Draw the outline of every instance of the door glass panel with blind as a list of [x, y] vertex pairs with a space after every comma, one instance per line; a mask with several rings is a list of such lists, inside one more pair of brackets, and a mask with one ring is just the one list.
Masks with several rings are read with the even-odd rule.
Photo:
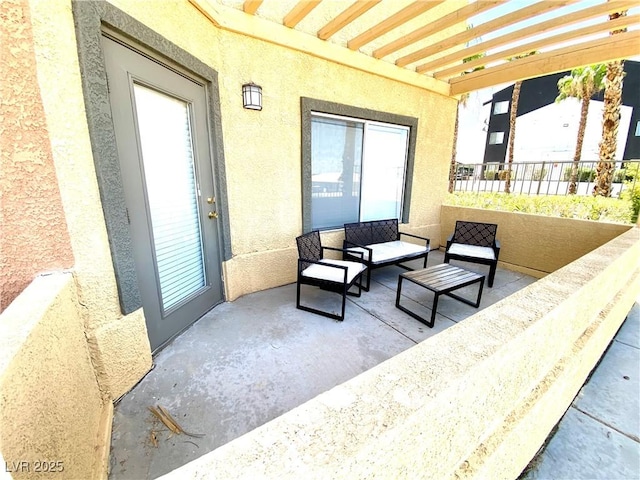
[[312, 183], [311, 202], [312, 229], [341, 228], [344, 223], [401, 217], [404, 193], [409, 134], [409, 127], [344, 117], [313, 113], [311, 119], [311, 179]]
[[137, 276], [151, 347], [156, 350], [222, 300], [220, 259], [214, 186], [208, 124], [206, 88], [202, 83], [177, 72], [121, 43], [105, 36], [102, 41], [109, 84], [109, 93], [121, 171]]
[[135, 101], [142, 159], [156, 263], [157, 267], [162, 307], [165, 312], [206, 286], [199, 210], [198, 205], [189, 106], [187, 102], [143, 86], [134, 84]]

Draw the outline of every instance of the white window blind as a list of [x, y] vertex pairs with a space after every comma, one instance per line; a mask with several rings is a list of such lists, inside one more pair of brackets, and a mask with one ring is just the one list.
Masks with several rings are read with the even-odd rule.
[[180, 303], [205, 286], [205, 279], [197, 188], [194, 164], [189, 105], [184, 101], [135, 83], [134, 90], [137, 117], [144, 170], [144, 176], [151, 219], [155, 254], [163, 308], [165, 312]]

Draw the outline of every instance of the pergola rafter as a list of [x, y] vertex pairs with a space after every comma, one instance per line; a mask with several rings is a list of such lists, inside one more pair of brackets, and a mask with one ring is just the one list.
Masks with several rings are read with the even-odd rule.
[[352, 50], [356, 50], [386, 33], [394, 29], [443, 2], [443, 0], [436, 0], [432, 1], [416, 1], [403, 9], [387, 18], [378, 24], [373, 26], [369, 29], [351, 40], [347, 44], [348, 48]]
[[263, 0], [245, 0], [245, 1], [243, 5], [243, 10], [244, 12], [252, 15], [255, 14], [257, 10], [263, 2]]
[[[540, 40], [524, 44], [505, 50], [446, 69], [441, 70], [434, 73], [435, 78], [444, 79], [449, 79], [464, 71], [472, 70], [492, 62], [508, 59], [527, 52], [538, 51], [550, 45], [557, 44], [570, 40], [575, 32], [566, 32]], [[606, 24], [596, 24], [577, 30], [582, 34], [586, 36], [608, 31], [613, 28], [623, 28], [640, 23], [640, 15], [633, 15], [631, 16], [621, 17]], [[420, 73], [429, 71], [428, 66], [420, 66], [415, 70]]]
[[[546, 46], [567, 41], [577, 37], [587, 36], [606, 30], [612, 26], [607, 23], [600, 23], [581, 29], [572, 30], [559, 35], [552, 34], [554, 30], [568, 27], [577, 23], [592, 19], [599, 16], [607, 15], [613, 11], [611, 5], [605, 3], [586, 8], [563, 16], [529, 26], [511, 33], [500, 36], [490, 40], [469, 46], [463, 50], [439, 58], [430, 62], [416, 67], [417, 73], [430, 73], [457, 62], [457, 67], [451, 67], [452, 72], [459, 68], [453, 75], [442, 76], [448, 78], [458, 73], [489, 63], [489, 56], [466, 63], [463, 60], [479, 53], [484, 53], [504, 47], [516, 41], [522, 41], [534, 36], [546, 33], [551, 35], [514, 53], [510, 53], [506, 56], [513, 56], [523, 52], [537, 50]], [[630, 1], [626, 4], [629, 8], [638, 2]], [[434, 75], [439, 78], [438, 74]]]
[[405, 35], [384, 46], [377, 49], [372, 53], [375, 58], [382, 58], [423, 39], [438, 33], [461, 22], [471, 17], [505, 2], [503, 0], [495, 1], [478, 1], [467, 5]]
[[508, 82], [511, 78], [527, 79], [571, 69], [578, 65], [587, 65], [631, 57], [637, 55], [640, 42], [640, 31], [633, 31], [618, 34], [543, 53], [522, 58], [491, 68], [469, 73], [450, 80], [452, 96]]
[[381, 2], [383, 0], [358, 0], [318, 31], [317, 35], [320, 39], [325, 40], [329, 38], [334, 34]]
[[[410, 2], [397, 0], [280, 0], [273, 2], [258, 0], [188, 0], [217, 27], [297, 50], [344, 65], [442, 93], [456, 95], [477, 89], [557, 72], [589, 64], [640, 56], [640, 42], [637, 37], [639, 5], [635, 0], [600, 0], [597, 4], [584, 7], [576, 0], [540, 1], [523, 6], [519, 0], [480, 0], [470, 3], [460, 0], [418, 0]], [[508, 59], [530, 51], [538, 51], [537, 55], [504, 63]], [[629, 16], [609, 21], [609, 14], [629, 10]], [[608, 31], [629, 26], [629, 32], [611, 37]], [[483, 36], [492, 36], [507, 28], [509, 32], [481, 42]], [[489, 20], [477, 23], [478, 14]]]
[[517, 23], [529, 18], [563, 7], [571, 3], [575, 3], [576, 0], [570, 0], [566, 1], [539, 2], [490, 21], [454, 35], [441, 41], [400, 58], [395, 63], [399, 66], [405, 66], [427, 57], [434, 55], [452, 48], [464, 46], [467, 42], [481, 37], [481, 36]]
[[285, 16], [283, 20], [283, 24], [287, 27], [292, 28], [295, 26], [310, 13], [313, 9], [317, 7], [321, 0], [302, 0]]

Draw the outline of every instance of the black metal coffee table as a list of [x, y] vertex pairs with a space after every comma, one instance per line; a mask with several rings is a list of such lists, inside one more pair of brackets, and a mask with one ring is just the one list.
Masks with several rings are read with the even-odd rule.
[[[396, 307], [415, 318], [426, 325], [431, 328], [434, 326], [438, 301], [440, 295], [446, 295], [476, 308], [479, 307], [484, 284], [485, 276], [477, 273], [468, 271], [464, 269], [444, 263], [423, 269], [403, 273], [399, 275], [396, 299]], [[434, 298], [431, 317], [430, 321], [409, 310], [405, 307], [400, 305], [401, 292], [403, 280], [407, 280], [431, 291], [434, 292]], [[475, 283], [479, 283], [480, 285], [476, 301], [474, 302], [452, 293], [450, 293], [456, 290]]]

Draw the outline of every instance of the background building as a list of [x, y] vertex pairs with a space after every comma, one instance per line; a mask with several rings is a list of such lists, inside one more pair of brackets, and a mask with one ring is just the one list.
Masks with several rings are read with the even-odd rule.
[[[569, 161], [573, 159], [580, 115], [580, 100], [571, 98], [555, 104], [558, 93], [557, 84], [558, 80], [571, 72], [567, 71], [523, 81], [518, 104], [517, 121], [517, 131], [514, 149], [514, 161]], [[624, 81], [620, 124], [618, 134], [618, 147], [616, 159], [640, 159], [640, 62], [626, 61], [624, 67], [626, 74]], [[510, 128], [510, 103], [513, 90], [513, 84], [491, 95], [491, 100], [484, 103], [487, 107], [484, 111], [488, 116], [483, 162], [504, 162], [506, 158]], [[602, 130], [602, 118], [603, 92], [593, 95], [590, 105], [581, 159], [597, 161]], [[459, 162], [470, 163], [467, 158], [459, 157]]]

